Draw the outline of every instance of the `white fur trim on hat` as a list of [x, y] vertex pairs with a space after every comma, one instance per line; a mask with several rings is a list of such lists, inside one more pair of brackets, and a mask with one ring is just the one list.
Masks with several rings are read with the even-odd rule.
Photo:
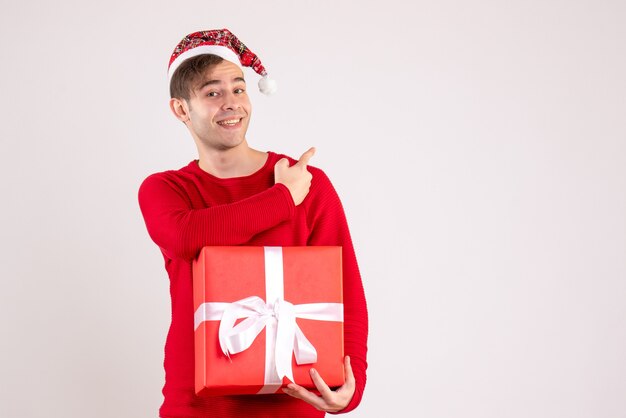
[[168, 71], [168, 81], [170, 81], [176, 69], [186, 60], [193, 57], [204, 54], [211, 54], [219, 56], [226, 60], [235, 64], [243, 70], [240, 60], [236, 53], [227, 47], [219, 45], [202, 45], [186, 51], [179, 55], [170, 65]]

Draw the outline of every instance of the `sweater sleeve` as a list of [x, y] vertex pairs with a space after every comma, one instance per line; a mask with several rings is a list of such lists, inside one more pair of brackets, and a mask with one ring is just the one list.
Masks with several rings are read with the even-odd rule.
[[368, 315], [363, 286], [344, 210], [339, 198], [329, 179], [323, 171], [315, 169], [311, 193], [315, 193], [308, 211], [308, 216], [311, 233], [307, 245], [342, 245], [343, 271], [344, 324], [344, 340], [345, 354], [350, 356], [352, 368], [355, 376], [356, 386], [354, 395], [348, 406], [338, 413], [349, 412], [358, 406], [362, 398], [366, 382], [368, 322]]
[[229, 204], [219, 205], [201, 209], [193, 209], [187, 197], [169, 180], [158, 174], [154, 174], [145, 179], [139, 190], [139, 203], [149, 234], [154, 242], [161, 248], [168, 257], [192, 260], [204, 246], [227, 246], [244, 244], [257, 234], [293, 217], [295, 212], [295, 205], [288, 189], [282, 184], [277, 184], [264, 191], [245, 199]]

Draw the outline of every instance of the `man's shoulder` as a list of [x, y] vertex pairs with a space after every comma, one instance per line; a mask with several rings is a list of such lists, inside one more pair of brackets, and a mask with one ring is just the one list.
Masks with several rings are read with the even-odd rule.
[[161, 184], [176, 185], [182, 186], [186, 184], [194, 182], [194, 178], [196, 175], [193, 169], [193, 164], [197, 164], [195, 160], [189, 163], [189, 164], [178, 169], [171, 169], [150, 174], [142, 181], [141, 188], [144, 188], [145, 186]]

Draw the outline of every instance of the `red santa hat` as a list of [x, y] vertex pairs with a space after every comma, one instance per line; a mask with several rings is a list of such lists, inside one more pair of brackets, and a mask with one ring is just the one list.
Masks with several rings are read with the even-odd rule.
[[243, 67], [250, 67], [257, 73], [262, 76], [258, 83], [260, 91], [267, 95], [273, 94], [277, 89], [276, 82], [268, 77], [267, 72], [256, 54], [252, 53], [236, 36], [226, 29], [201, 31], [190, 34], [181, 40], [174, 50], [170, 59], [168, 70], [168, 80], [171, 81], [172, 76], [177, 68], [187, 59], [204, 54], [210, 54], [217, 55], [228, 61], [238, 65], [243, 71]]

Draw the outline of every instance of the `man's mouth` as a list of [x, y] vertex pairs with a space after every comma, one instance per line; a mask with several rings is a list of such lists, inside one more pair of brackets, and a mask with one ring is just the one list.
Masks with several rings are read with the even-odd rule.
[[222, 126], [234, 126], [238, 124], [242, 119], [243, 118], [238, 118], [234, 119], [230, 119], [217, 122], [217, 124], [221, 125]]

